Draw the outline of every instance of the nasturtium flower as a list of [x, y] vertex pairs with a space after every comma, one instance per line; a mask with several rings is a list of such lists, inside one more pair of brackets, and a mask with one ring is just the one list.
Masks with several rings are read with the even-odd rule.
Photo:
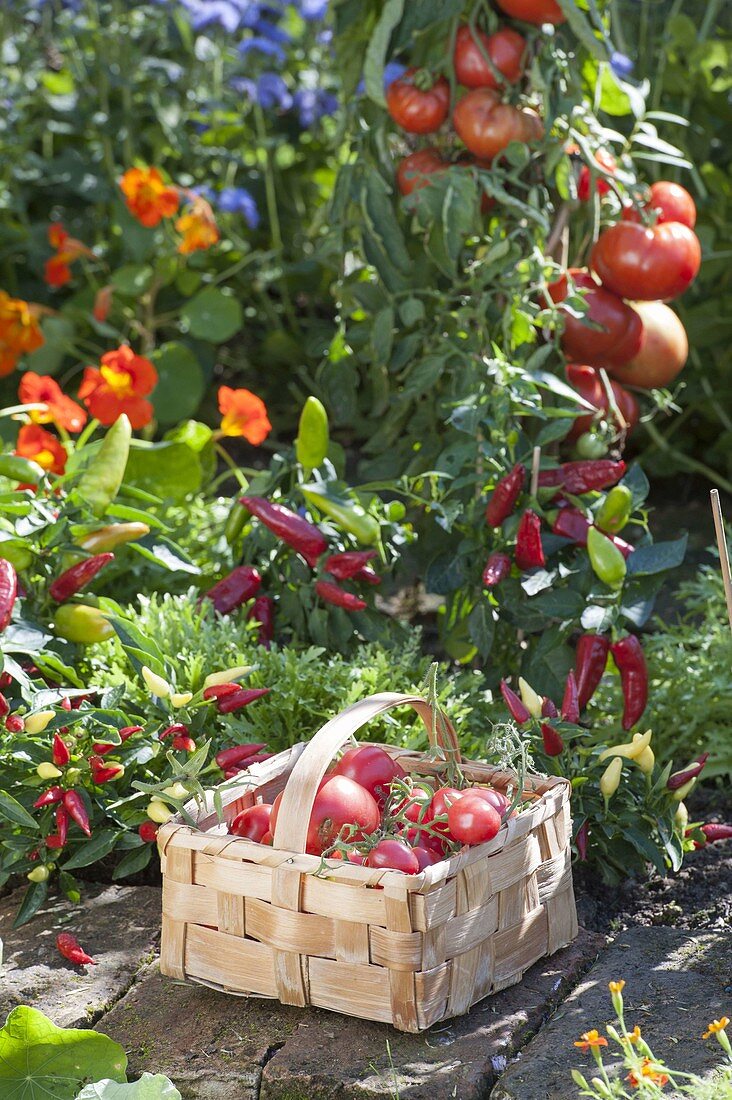
[[49, 376], [43, 376], [31, 371], [23, 373], [20, 381], [18, 393], [19, 401], [24, 404], [43, 404], [46, 408], [29, 411], [30, 420], [38, 424], [55, 423], [58, 427], [70, 432], [76, 433], [81, 431], [87, 421], [87, 414], [84, 409], [69, 397], [63, 393], [57, 382]]
[[640, 1068], [640, 1078], [634, 1069], [626, 1076], [629, 1083], [635, 1087], [639, 1087], [644, 1079], [662, 1087], [668, 1083], [669, 1077], [662, 1066], [652, 1062], [650, 1058], [645, 1057], [642, 1062]]
[[99, 367], [87, 366], [79, 392], [79, 396], [91, 414], [105, 426], [110, 426], [123, 414], [127, 415], [133, 429], [138, 430], [150, 422], [153, 416], [153, 407], [146, 397], [156, 386], [158, 379], [157, 371], [150, 360], [134, 353], [129, 346], [124, 345], [103, 355]]
[[627, 1038], [630, 1043], [635, 1044], [641, 1039], [641, 1031], [640, 1027], [636, 1024], [633, 1029], [633, 1031], [627, 1034]]
[[607, 1039], [600, 1035], [595, 1028], [582, 1034], [580, 1041], [575, 1041], [574, 1046], [586, 1051], [591, 1049], [594, 1050], [601, 1047], [608, 1047]]
[[96, 293], [92, 311], [93, 318], [100, 323], [106, 321], [111, 308], [113, 296], [113, 285], [107, 284]]
[[46, 261], [44, 265], [44, 280], [49, 287], [56, 288], [62, 287], [71, 281], [72, 275], [71, 269], [66, 257], [62, 253], [53, 256]]
[[624, 988], [625, 984], [626, 984], [624, 980], [610, 981], [608, 987], [611, 994], [621, 993]]
[[38, 322], [39, 308], [34, 306], [23, 300], [13, 298], [4, 291], [0, 290], [0, 377], [12, 373], [20, 357], [33, 351], [43, 345], [44, 338]]
[[176, 221], [175, 228], [183, 236], [176, 250], [181, 254], [187, 255], [200, 250], [207, 250], [219, 241], [219, 233], [214, 216], [208, 203], [203, 198], [194, 202], [193, 206]]
[[125, 197], [127, 208], [142, 225], [148, 228], [156, 227], [163, 219], [175, 216], [179, 206], [179, 194], [177, 188], [167, 185], [158, 170], [153, 167], [127, 169], [120, 181], [120, 187]]
[[70, 265], [82, 255], [92, 255], [91, 250], [80, 241], [70, 236], [64, 227], [60, 222], [53, 222], [48, 229], [48, 240], [51, 247], [55, 249], [55, 254], [46, 261], [44, 267], [44, 279], [49, 287], [60, 287], [65, 285], [73, 278]]
[[708, 1039], [713, 1035], [725, 1030], [729, 1026], [730, 1020], [727, 1016], [722, 1016], [721, 1019], [715, 1019], [708, 1025], [708, 1029], [703, 1035], [703, 1039]]
[[247, 389], [233, 389], [223, 385], [218, 392], [219, 409], [222, 414], [221, 433], [226, 436], [243, 436], [251, 445], [260, 445], [271, 431], [272, 426], [268, 418], [266, 407], [262, 399]]
[[55, 436], [37, 424], [29, 424], [21, 427], [19, 432], [15, 451], [16, 455], [33, 460], [45, 470], [54, 474], [63, 475], [65, 468], [67, 454], [60, 442]]

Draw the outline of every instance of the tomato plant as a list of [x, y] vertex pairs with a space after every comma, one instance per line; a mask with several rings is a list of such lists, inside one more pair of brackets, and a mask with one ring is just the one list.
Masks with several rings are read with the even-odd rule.
[[639, 315], [617, 295], [599, 285], [588, 271], [571, 268], [566, 276], [549, 286], [549, 292], [555, 302], [562, 303], [570, 292], [569, 281], [578, 290], [582, 292], [586, 313], [579, 317], [574, 310], [563, 309], [564, 327], [561, 338], [562, 349], [569, 360], [598, 367], [629, 362], [638, 351], [641, 343], [642, 325]]

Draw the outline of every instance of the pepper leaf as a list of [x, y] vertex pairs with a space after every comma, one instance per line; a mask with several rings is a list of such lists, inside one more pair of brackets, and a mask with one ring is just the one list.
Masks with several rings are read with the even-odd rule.
[[685, 534], [678, 539], [671, 541], [661, 542], [648, 546], [638, 547], [629, 557], [627, 561], [627, 574], [635, 576], [645, 576], [663, 572], [676, 568], [682, 564], [684, 560], [689, 535]]

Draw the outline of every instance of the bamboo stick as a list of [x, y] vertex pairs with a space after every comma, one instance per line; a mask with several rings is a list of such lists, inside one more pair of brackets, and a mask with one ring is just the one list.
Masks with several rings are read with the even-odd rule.
[[717, 488], [710, 490], [711, 503], [718, 546], [723, 583], [730, 625], [732, 630], [732, 576], [730, 566], [730, 561], [725, 532], [720, 500], [719, 492]]

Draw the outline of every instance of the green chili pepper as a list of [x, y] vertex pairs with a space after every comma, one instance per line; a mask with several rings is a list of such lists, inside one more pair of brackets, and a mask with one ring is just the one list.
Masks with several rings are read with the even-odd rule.
[[116, 497], [122, 482], [129, 454], [131, 435], [131, 425], [126, 415], [122, 414], [107, 432], [99, 450], [81, 476], [78, 485], [79, 494], [88, 504], [95, 515], [101, 516]]
[[353, 535], [360, 544], [372, 545], [379, 540], [380, 528], [378, 521], [367, 513], [358, 505], [345, 498], [329, 494], [326, 485], [312, 484], [300, 487], [306, 499], [324, 514], [334, 520], [341, 529]]
[[626, 560], [620, 550], [604, 535], [596, 527], [592, 526], [587, 531], [587, 547], [592, 568], [599, 579], [609, 587], [618, 589], [622, 586], [627, 570]]
[[26, 543], [20, 540], [11, 540], [0, 541], [0, 558], [9, 562], [14, 566], [17, 571], [21, 571], [27, 568], [33, 560], [33, 554]]
[[310, 396], [306, 401], [299, 420], [298, 434], [295, 444], [297, 461], [304, 467], [308, 469], [314, 469], [320, 466], [326, 457], [329, 444], [329, 427], [327, 413], [322, 403], [315, 396]]
[[595, 520], [597, 526], [604, 532], [611, 534], [616, 534], [622, 530], [628, 522], [632, 511], [633, 501], [632, 493], [628, 487], [623, 485], [617, 485], [608, 492]]
[[20, 456], [9, 454], [0, 455], [0, 475], [16, 482], [37, 485], [45, 475], [45, 471], [38, 463]]
[[99, 609], [90, 605], [76, 604], [69, 604], [59, 607], [54, 616], [53, 623], [56, 633], [67, 640], [82, 644], [92, 644], [106, 640], [112, 637], [115, 631], [113, 626]]
[[236, 497], [227, 517], [224, 530], [225, 537], [228, 545], [234, 545], [237, 541], [250, 517], [250, 513], [240, 502]]

